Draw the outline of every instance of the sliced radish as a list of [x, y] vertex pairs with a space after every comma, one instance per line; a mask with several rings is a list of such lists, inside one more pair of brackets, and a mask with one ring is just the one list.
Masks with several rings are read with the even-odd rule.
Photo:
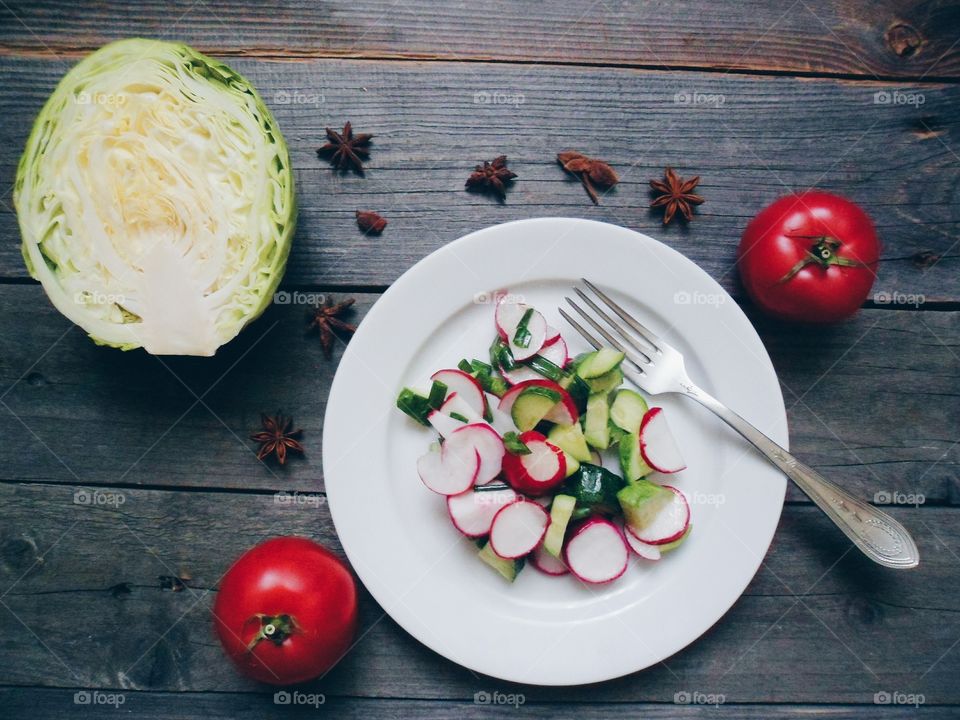
[[448, 451], [446, 444], [442, 449], [435, 449], [420, 457], [417, 464], [418, 475], [429, 490], [444, 495], [454, 495], [462, 493], [471, 488], [475, 481], [480, 467], [480, 457], [475, 448], [464, 448], [454, 451]]
[[665, 415], [660, 407], [654, 407], [647, 411], [643, 419], [639, 430], [640, 452], [645, 462], [653, 469], [665, 473], [674, 473], [686, 468], [679, 449], [667, 423]]
[[481, 485], [493, 480], [500, 473], [505, 452], [503, 441], [497, 433], [487, 423], [474, 423], [459, 428], [452, 432], [450, 436], [444, 444], [444, 449], [450, 452], [457, 450], [462, 446], [473, 448], [480, 460], [480, 466], [475, 478], [475, 483]]
[[459, 369], [445, 369], [436, 372], [431, 377], [431, 381], [440, 382], [446, 385], [449, 393], [455, 393], [473, 409], [476, 414], [481, 416], [485, 414], [486, 406], [486, 400], [484, 392], [477, 380], [469, 374]]
[[536, 568], [547, 575], [556, 576], [560, 576], [569, 573], [569, 570], [563, 562], [563, 561], [546, 551], [541, 542], [529, 557], [531, 564]]
[[514, 559], [528, 554], [541, 542], [549, 523], [549, 515], [543, 507], [533, 502], [519, 499], [501, 508], [496, 514], [490, 530], [490, 544], [494, 552], [499, 556], [506, 559]]
[[519, 435], [519, 440], [525, 444], [529, 450], [528, 454], [515, 455], [509, 452], [503, 458], [503, 471], [510, 485], [520, 492], [535, 497], [542, 495], [562, 483], [566, 474], [566, 458], [562, 450], [548, 441], [543, 435], [535, 431], [529, 431]]
[[546, 336], [544, 344], [545, 346], [553, 343], [562, 338], [560, 330], [552, 326], [548, 325], [547, 327]]
[[600, 453], [595, 450], [591, 450], [591, 458], [590, 463], [603, 468], [603, 459]]
[[514, 331], [528, 308], [526, 304], [513, 301], [509, 295], [505, 294], [499, 296], [495, 309], [495, 324], [499, 335], [504, 341], [508, 341], [512, 331]]
[[[567, 364], [568, 359], [566, 344], [562, 339], [558, 338], [554, 343], [545, 344], [537, 354], [547, 360], [562, 368]], [[543, 376], [529, 367], [521, 364], [516, 366], [511, 370], [500, 368], [501, 373], [508, 382], [514, 385], [529, 380], [543, 380]]]
[[442, 437], [446, 439], [457, 429], [465, 427], [465, 423], [446, 414], [437, 410], [433, 410], [428, 413], [427, 418], [431, 425], [438, 433]]
[[591, 518], [578, 528], [565, 546], [564, 557], [567, 566], [578, 579], [588, 583], [605, 583], [617, 579], [626, 571], [628, 556], [628, 549], [623, 535], [617, 526], [608, 520], [601, 518]]
[[642, 528], [633, 528], [630, 524], [626, 526], [627, 531], [642, 542], [654, 545], [662, 545], [670, 543], [680, 538], [686, 531], [690, 523], [690, 509], [686, 499], [682, 493], [674, 487], [664, 485], [663, 487], [673, 492], [672, 502], [668, 504], [655, 515], [652, 521]]
[[488, 393], [486, 397], [490, 412], [491, 420], [490, 424], [501, 436], [509, 432], [517, 432], [517, 428], [510, 414], [502, 411], [498, 408], [499, 398]]
[[628, 530], [624, 534], [624, 538], [632, 551], [640, 557], [647, 560], [656, 561], [661, 558], [661, 552], [659, 546], [640, 541], [635, 537], [633, 533]]
[[458, 393], [451, 393], [446, 399], [439, 409], [443, 413], [449, 415], [455, 414], [465, 418], [468, 423], [484, 422], [482, 416], [474, 410], [473, 406], [461, 398]]
[[543, 346], [546, 336], [547, 324], [542, 314], [528, 307], [520, 321], [521, 325], [526, 317], [526, 329], [527, 335], [519, 344], [517, 335], [520, 325], [516, 326], [510, 331], [507, 340], [508, 346], [515, 360], [522, 361], [538, 353]]
[[468, 537], [475, 538], [487, 535], [497, 512], [504, 506], [513, 502], [517, 499], [517, 494], [510, 487], [496, 490], [470, 490], [447, 498], [447, 504], [448, 512], [455, 527], [462, 533]]

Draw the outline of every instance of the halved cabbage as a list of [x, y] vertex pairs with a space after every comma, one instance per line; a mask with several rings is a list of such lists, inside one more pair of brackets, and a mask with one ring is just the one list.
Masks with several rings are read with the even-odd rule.
[[141, 347], [153, 354], [212, 355], [268, 306], [283, 274], [296, 221], [293, 180], [287, 148], [274, 118], [250, 83], [230, 68], [183, 45], [139, 38], [111, 43], [84, 59], [66, 74], [40, 112], [19, 165], [14, 194], [23, 240], [23, 255], [31, 275], [40, 281], [56, 308], [100, 343], [127, 349]]

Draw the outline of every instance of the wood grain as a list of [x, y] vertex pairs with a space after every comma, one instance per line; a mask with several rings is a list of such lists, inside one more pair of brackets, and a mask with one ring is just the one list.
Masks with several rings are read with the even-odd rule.
[[960, 32], [960, 15], [955, 4], [942, 0], [810, 0], [792, 5], [755, 0], [715, 2], [654, 3], [626, 0], [580, 3], [568, 0], [537, 4], [492, 0], [465, 3], [399, 4], [383, 0], [316, 2], [301, 0], [256, 4], [235, 0], [213, 3], [185, 0], [140, 2], [133, 7], [118, 0], [78, 3], [63, 0], [8, 0], [0, 19], [0, 42], [7, 52], [64, 54], [87, 50], [114, 39], [137, 35], [177, 39], [220, 54], [291, 58], [329, 56], [517, 61], [528, 63], [566, 63], [724, 69], [873, 76], [956, 77], [960, 72], [960, 52], [954, 42]]
[[[195, 694], [124, 692], [120, 710], [143, 720], [192, 719], [259, 720], [266, 718], [316, 718], [319, 712], [346, 720], [375, 718], [379, 720], [403, 720], [413, 717], [425, 720], [472, 720], [512, 711], [518, 706], [524, 717], [552, 720], [570, 712], [570, 706], [559, 703], [523, 701], [514, 697], [516, 705], [496, 706], [475, 702], [468, 697], [441, 701], [324, 697], [324, 704], [293, 706], [278, 706], [271, 691], [256, 693]], [[851, 720], [864, 717], [887, 719], [916, 720], [916, 708], [912, 705], [887, 706], [795, 705], [693, 705], [634, 703], [620, 703], [614, 707], [601, 703], [578, 703], [575, 709], [577, 718], [597, 720], [615, 716], [648, 718], [652, 720], [727, 718], [739, 720], [787, 720], [797, 718], [817, 720]], [[114, 706], [92, 706], [92, 695], [83, 691], [31, 688], [0, 688], [0, 703], [15, 717], [51, 717], [65, 715], [80, 720], [115, 717]], [[955, 708], [940, 706], [924, 707], [924, 718], [943, 720], [955, 718]], [[91, 704], [77, 704], [78, 694], [91, 700]], [[100, 699], [108, 700], [106, 692]]]
[[[561, 689], [518, 687], [475, 675], [426, 649], [397, 627], [364, 592], [361, 607], [361, 640], [334, 671], [307, 688], [335, 696], [471, 699], [479, 691], [522, 691], [529, 701], [672, 701], [677, 692], [723, 693], [730, 703], [776, 702], [869, 703], [878, 690], [924, 693], [929, 703], [958, 702], [960, 690], [953, 681], [960, 670], [960, 653], [951, 650], [960, 634], [960, 611], [955, 590], [960, 574], [960, 532], [954, 508], [895, 509], [893, 514], [914, 528], [924, 563], [911, 573], [889, 572], [862, 558], [815, 507], [788, 506], [763, 567], [731, 612], [695, 644], [648, 671], [600, 685]], [[255, 543], [277, 533], [309, 535], [337, 550], [338, 543], [326, 506], [292, 508], [275, 504], [271, 495], [124, 489], [122, 504], [77, 504], [69, 487], [18, 484], [0, 486], [5, 521], [0, 530], [0, 581], [4, 590], [0, 619], [0, 656], [18, 660], [0, 665], [0, 684], [102, 689], [257, 692], [257, 686], [239, 677], [221, 657], [208, 613], [219, 579], [233, 558]], [[171, 577], [184, 578], [185, 588], [173, 592]]]
[[[0, 437], [0, 480], [78, 485], [135, 485], [317, 492], [323, 490], [320, 447], [326, 399], [342, 346], [331, 361], [324, 360], [317, 338], [304, 333], [306, 309], [299, 305], [276, 305], [214, 358], [155, 358], [138, 351], [128, 353], [97, 347], [50, 306], [38, 286], [0, 286]], [[960, 457], [954, 429], [960, 424], [960, 313], [865, 310], [852, 322], [835, 328], [799, 329], [753, 317], [780, 377], [789, 417], [793, 450], [824, 473], [865, 498], [880, 492], [922, 493], [928, 503], [960, 504], [957, 470]], [[256, 462], [248, 435], [259, 426], [259, 412], [279, 409], [291, 414], [305, 431], [306, 458], [293, 458], [284, 469]], [[361, 293], [353, 319], [360, 319], [378, 296]], [[23, 334], [24, 308], [31, 308], [32, 332]], [[804, 496], [791, 488], [789, 499], [799, 501]]]
[[[233, 64], [253, 80], [275, 112], [291, 148], [298, 184], [300, 223], [285, 281], [295, 286], [344, 285], [386, 286], [425, 254], [466, 233], [496, 223], [525, 217], [565, 215], [605, 220], [651, 234], [693, 259], [733, 293], [739, 293], [734, 266], [735, 250], [747, 221], [764, 205], [787, 191], [815, 186], [843, 193], [862, 204], [875, 219], [885, 247], [875, 290], [900, 303], [960, 300], [960, 252], [956, 247], [960, 217], [960, 175], [956, 172], [960, 142], [960, 86], [925, 85], [922, 105], [874, 105], [874, 94], [902, 88], [897, 84], [590, 68], [330, 60], [284, 63], [237, 59]], [[53, 60], [0, 58], [0, 105], [8, 115], [0, 130], [0, 176], [12, 184], [17, 160], [36, 112], [69, 63]], [[650, 212], [648, 179], [660, 176], [668, 163], [687, 176], [699, 173], [705, 202], [693, 224], [662, 227], [660, 214]], [[336, 174], [315, 155], [325, 127], [347, 121], [376, 135], [367, 178]], [[564, 174], [554, 160], [556, 151], [573, 147], [609, 161], [621, 173], [622, 183], [595, 208], [577, 182]], [[463, 190], [463, 183], [475, 163], [505, 152], [519, 177], [505, 204]], [[0, 278], [25, 278], [9, 190], [0, 197]], [[391, 222], [383, 236], [370, 238], [359, 233], [353, 217], [356, 209], [375, 209]], [[945, 257], [925, 271], [914, 267], [909, 257], [926, 249]]]

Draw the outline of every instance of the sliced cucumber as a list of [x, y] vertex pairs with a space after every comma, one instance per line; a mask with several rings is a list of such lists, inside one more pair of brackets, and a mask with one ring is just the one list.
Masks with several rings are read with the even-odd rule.
[[580, 461], [575, 457], [564, 451], [564, 454], [566, 470], [564, 478], [568, 478], [580, 470]]
[[559, 447], [566, 453], [581, 462], [591, 462], [591, 452], [584, 437], [582, 428], [578, 422], [571, 425], [555, 425], [548, 434], [548, 441]]
[[584, 435], [586, 442], [596, 449], [603, 450], [609, 447], [610, 441], [610, 434], [608, 425], [609, 417], [609, 409], [607, 393], [591, 395], [588, 400], [584, 425]]
[[628, 481], [635, 481], [649, 474], [653, 470], [644, 460], [640, 450], [639, 432], [633, 432], [623, 436], [619, 443], [619, 455], [622, 472]]
[[511, 416], [518, 429], [523, 432], [533, 429], [561, 400], [561, 395], [556, 391], [549, 388], [538, 386], [533, 386], [523, 390], [518, 396], [511, 409]]
[[481, 549], [478, 554], [481, 560], [489, 565], [508, 581], [513, 582], [524, 566], [524, 559], [505, 559], [498, 556], [493, 550], [488, 541]]
[[550, 511], [550, 523], [543, 541], [543, 546], [546, 551], [555, 557], [560, 557], [566, 530], [576, 506], [576, 498], [570, 495], [558, 494], [553, 499]]
[[595, 378], [583, 381], [588, 387], [591, 393], [609, 392], [617, 388], [623, 383], [624, 377], [621, 369], [618, 367], [605, 374]]
[[678, 539], [668, 543], [657, 546], [661, 553], [661, 554], [677, 548], [689, 535], [692, 529], [692, 524], [689, 524], [683, 534]]
[[640, 530], [647, 526], [657, 515], [661, 510], [673, 501], [673, 494], [671, 490], [645, 480], [640, 480], [628, 484], [617, 492], [617, 499], [622, 510], [627, 524], [636, 529]]
[[600, 377], [619, 367], [624, 358], [624, 353], [604, 346], [600, 350], [577, 357], [576, 366], [577, 374], [587, 380]]
[[627, 484], [621, 477], [599, 466], [588, 463], [581, 463], [579, 472], [567, 480], [563, 486], [563, 494], [570, 495], [576, 498], [578, 511], [583, 507], [593, 511], [613, 514], [618, 512], [620, 506], [616, 494]]
[[647, 401], [638, 393], [628, 389], [622, 389], [617, 392], [610, 409], [610, 420], [620, 428], [629, 433], [637, 432], [648, 409]]
[[577, 407], [581, 413], [585, 411], [587, 401], [591, 391], [590, 385], [576, 374], [572, 373], [564, 373], [563, 378], [557, 381], [560, 386], [567, 390]]
[[624, 436], [628, 435], [629, 433], [618, 426], [611, 421], [608, 424], [610, 435], [610, 440], [609, 447], [612, 447], [618, 444]]

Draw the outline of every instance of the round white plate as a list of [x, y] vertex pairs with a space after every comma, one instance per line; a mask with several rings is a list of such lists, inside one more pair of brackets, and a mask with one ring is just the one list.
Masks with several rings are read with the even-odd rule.
[[501, 288], [523, 296], [563, 332], [573, 355], [588, 348], [556, 311], [579, 277], [589, 278], [684, 354], [688, 372], [695, 381], [786, 447], [788, 437], [784, 405], [775, 372], [754, 329], [729, 295], [693, 262], [651, 238], [617, 226], [577, 219], [545, 218], [503, 224], [472, 233], [430, 254], [398, 279], [367, 314], [343, 356], [331, 390], [324, 424], [323, 461], [327, 498], [340, 540], [360, 579], [387, 613], [418, 640], [451, 660], [481, 673], [519, 683], [566, 685], [602, 681], [640, 670], [669, 657], [708, 630], [740, 596], [761, 564], [778, 522], [787, 481], [720, 421], [685, 397], [657, 396], [651, 402], [664, 407], [689, 467], [671, 479], [691, 500], [693, 531], [683, 546], [654, 564], [633, 557], [626, 575], [608, 585], [583, 585], [570, 576], [550, 578], [528, 565], [512, 585], [476, 558], [477, 547], [457, 532], [448, 519], [444, 499], [422, 486], [414, 465], [436, 436], [395, 409], [395, 396], [404, 385], [426, 386], [433, 370], [455, 366], [462, 357], [485, 359], [494, 333], [492, 292]]

